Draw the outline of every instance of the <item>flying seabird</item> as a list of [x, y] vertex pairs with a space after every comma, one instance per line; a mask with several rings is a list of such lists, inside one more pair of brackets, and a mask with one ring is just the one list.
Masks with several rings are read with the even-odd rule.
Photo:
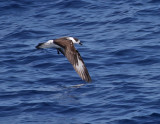
[[46, 41], [48, 42], [43, 43], [39, 43], [36, 47], [37, 49], [44, 48], [56, 48], [57, 50], [58, 55], [61, 52], [68, 60], [72, 65], [75, 70], [81, 78], [87, 82], [91, 82], [91, 78], [87, 69], [82, 58], [79, 53], [74, 46], [74, 44], [78, 44], [82, 45], [82, 44], [79, 39], [72, 37], [62, 37], [62, 38], [51, 40]]

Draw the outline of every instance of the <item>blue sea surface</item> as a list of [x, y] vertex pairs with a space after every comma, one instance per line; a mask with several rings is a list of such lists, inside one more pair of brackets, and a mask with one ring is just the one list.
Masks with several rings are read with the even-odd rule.
[[[160, 0], [68, 0], [5, 0], [1, 0], [0, 3], [0, 91], [0, 124], [91, 124], [160, 124]], [[58, 55], [56, 49], [48, 49], [38, 50], [34, 47], [39, 43], [48, 41], [46, 40], [55, 39], [64, 36], [71, 36], [76, 37], [81, 40], [84, 46], [75, 46], [80, 53], [87, 67], [92, 79], [92, 83], [85, 83], [74, 70], [72, 66], [62, 54]]]

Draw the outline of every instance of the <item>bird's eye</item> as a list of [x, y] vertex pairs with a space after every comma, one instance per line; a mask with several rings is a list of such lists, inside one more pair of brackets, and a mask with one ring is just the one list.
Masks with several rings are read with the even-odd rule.
[[80, 41], [76, 38], [74, 38], [76, 42]]

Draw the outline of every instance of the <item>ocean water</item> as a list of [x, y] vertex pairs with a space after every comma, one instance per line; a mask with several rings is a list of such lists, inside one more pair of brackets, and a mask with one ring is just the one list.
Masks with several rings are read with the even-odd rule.
[[[92, 124], [160, 124], [160, 0], [79, 0], [43, 0], [39, 1], [31, 0], [1, 0], [0, 3], [0, 91], [0, 124]], [[58, 55], [55, 49], [36, 50], [35, 47], [38, 43], [64, 36], [71, 36], [79, 38], [84, 46], [75, 46], [80, 53], [87, 67], [92, 79], [92, 83], [86, 83], [82, 81], [72, 67], [72, 66], [63, 55]]]

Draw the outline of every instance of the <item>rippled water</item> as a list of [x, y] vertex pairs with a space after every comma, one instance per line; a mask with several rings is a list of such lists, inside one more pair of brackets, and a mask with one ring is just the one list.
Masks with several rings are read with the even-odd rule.
[[[118, 0], [99, 1], [89, 0], [54, 0], [54, 2], [50, 0], [41, 1], [25, 0], [0, 1], [0, 81], [0, 124], [20, 124], [24, 123], [37, 124], [104, 124], [160, 124], [160, 44], [160, 0]], [[58, 38], [63, 36], [73, 36], [79, 38], [84, 45], [82, 46], [76, 46], [84, 60], [92, 78], [92, 83], [86, 83], [82, 81], [73, 69], [71, 65], [63, 55], [58, 55], [56, 49], [36, 50], [35, 47], [39, 42], [43, 42], [52, 39]], [[86, 84], [75, 88], [75, 85], [85, 84]]]

